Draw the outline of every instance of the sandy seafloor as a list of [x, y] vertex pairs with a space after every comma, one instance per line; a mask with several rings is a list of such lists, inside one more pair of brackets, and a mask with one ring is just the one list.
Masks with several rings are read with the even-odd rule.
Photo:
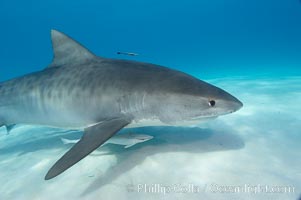
[[[117, 145], [109, 145], [101, 148], [58, 177], [49, 181], [43, 179], [48, 170], [71, 146], [65, 145], [60, 141], [60, 137], [73, 138], [80, 138], [80, 133], [34, 126], [20, 125], [13, 129], [8, 136], [2, 129], [0, 136], [0, 199], [6, 200], [15, 199], [25, 200], [96, 199], [199, 199], [297, 199], [301, 193], [301, 114], [301, 77], [267, 78], [254, 79], [241, 77], [236, 78], [212, 79], [207, 81], [221, 87], [240, 99], [244, 103], [244, 107], [239, 111], [202, 124], [198, 127], [147, 127], [123, 130], [152, 135], [154, 139], [127, 149]], [[235, 191], [229, 186], [235, 186]], [[275, 187], [282, 188], [281, 192]], [[147, 186], [146, 190], [141, 187]]]

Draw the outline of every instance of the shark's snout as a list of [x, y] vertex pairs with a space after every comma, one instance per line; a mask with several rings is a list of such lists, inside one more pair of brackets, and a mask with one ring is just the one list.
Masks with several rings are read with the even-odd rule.
[[242, 102], [238, 100], [237, 105], [237, 109], [235, 110], [238, 110], [242, 108], [243, 107], [243, 103]]
[[233, 111], [231, 112], [233, 112], [237, 111], [243, 107], [243, 103], [241, 101], [237, 100], [234, 102], [232, 102], [232, 107]]
[[230, 101], [225, 101], [224, 104], [227, 109], [229, 112], [230, 113], [236, 112], [237, 111], [243, 107], [243, 103], [239, 100], [237, 98], [233, 97], [234, 98]]
[[228, 93], [224, 91], [223, 91], [219, 93], [221, 95], [217, 97], [215, 103], [214, 101], [214, 106], [209, 100], [209, 105], [213, 108], [215, 108], [219, 110], [219, 114], [222, 115], [232, 113], [237, 111], [243, 107], [243, 103], [235, 97]]

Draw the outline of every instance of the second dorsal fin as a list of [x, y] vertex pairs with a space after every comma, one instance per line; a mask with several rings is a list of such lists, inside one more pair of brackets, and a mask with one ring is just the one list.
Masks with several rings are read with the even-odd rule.
[[68, 36], [56, 30], [51, 30], [51, 35], [53, 50], [54, 55], [53, 60], [49, 67], [54, 67], [59, 66], [70, 63], [81, 63], [89, 59], [96, 57], [95, 55], [83, 46]]

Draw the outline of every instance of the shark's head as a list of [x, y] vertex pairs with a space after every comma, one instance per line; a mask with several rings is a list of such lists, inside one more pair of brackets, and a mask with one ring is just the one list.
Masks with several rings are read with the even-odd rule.
[[160, 120], [166, 123], [192, 122], [192, 124], [197, 124], [197, 122], [205, 119], [219, 117], [217, 116], [228, 114], [238, 110], [244, 105], [238, 99], [225, 91], [217, 87], [188, 75], [183, 73], [175, 72], [169, 79], [161, 84], [160, 95], [157, 94], [157, 105], [153, 105], [156, 109]]

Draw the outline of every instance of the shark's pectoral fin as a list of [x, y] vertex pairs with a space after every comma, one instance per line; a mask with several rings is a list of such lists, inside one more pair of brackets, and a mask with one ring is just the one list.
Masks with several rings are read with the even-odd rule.
[[114, 119], [102, 122], [90, 127], [86, 128], [83, 136], [79, 142], [77, 143], [66, 153], [52, 166], [45, 177], [45, 181], [55, 177], [63, 172], [78, 162], [97, 148], [121, 129], [130, 123], [128, 119], [118, 118], [118, 119]]

